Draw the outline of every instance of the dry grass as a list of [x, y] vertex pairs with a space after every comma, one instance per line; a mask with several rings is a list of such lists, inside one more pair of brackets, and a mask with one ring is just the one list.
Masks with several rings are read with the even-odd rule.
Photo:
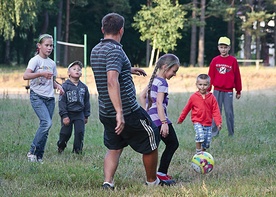
[[[240, 67], [242, 77], [243, 87], [243, 91], [248, 91], [270, 89], [276, 86], [276, 67], [262, 67], [257, 71], [255, 67], [251, 66], [252, 67]], [[170, 92], [192, 92], [196, 90], [195, 83], [195, 79], [198, 74], [203, 73], [208, 73], [208, 67], [200, 68], [199, 67], [191, 68], [181, 67], [178, 72], [176, 77], [172, 78], [169, 83]], [[1, 86], [0, 90], [0, 94], [6, 93], [11, 94], [26, 94], [25, 87], [28, 81], [24, 81], [22, 77], [24, 70], [23, 68], [16, 70], [12, 71], [1, 69], [0, 80]], [[81, 80], [85, 82], [88, 86], [91, 94], [96, 94], [97, 92], [91, 68], [87, 67], [83, 72], [83, 76]], [[147, 72], [148, 76], [144, 77], [138, 76], [133, 76], [134, 82], [136, 86], [137, 93], [139, 93], [147, 84], [152, 73], [152, 68], [145, 68], [146, 73]], [[67, 68], [58, 68], [58, 76], [57, 80], [62, 83], [61, 78], [67, 78]]]

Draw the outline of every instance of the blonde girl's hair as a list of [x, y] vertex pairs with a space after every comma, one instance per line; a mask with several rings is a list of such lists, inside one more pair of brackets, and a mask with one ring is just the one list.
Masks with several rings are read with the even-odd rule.
[[44, 40], [44, 39], [49, 38], [53, 39], [53, 37], [49, 34], [41, 34], [38, 39], [37, 42], [37, 46], [35, 55], [39, 54], [39, 51], [38, 44], [42, 44]]
[[147, 94], [148, 100], [148, 104], [147, 109], [149, 109], [152, 105], [152, 99], [150, 95], [151, 91], [152, 84], [154, 79], [156, 76], [157, 71], [161, 69], [164, 64], [165, 66], [166, 64], [164, 72], [168, 70], [175, 65], [181, 66], [180, 65], [179, 58], [173, 54], [166, 54], [162, 56], [161, 56], [156, 63], [155, 67], [150, 79], [148, 86]]

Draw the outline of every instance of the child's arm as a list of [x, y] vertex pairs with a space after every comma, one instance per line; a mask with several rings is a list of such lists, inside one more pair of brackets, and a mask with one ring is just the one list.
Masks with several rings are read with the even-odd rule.
[[85, 88], [86, 92], [85, 90], [84, 104], [85, 106], [84, 111], [85, 117], [91, 116], [90, 115], [90, 107], [91, 109], [90, 104], [90, 95], [87, 85]]
[[[64, 125], [68, 125], [70, 122], [70, 120], [68, 116], [67, 105], [67, 95], [65, 94], [61, 95], [60, 94], [58, 102], [59, 114]], [[65, 86], [64, 89], [66, 89]]]
[[57, 89], [59, 91], [60, 95], [63, 95], [64, 93], [64, 91], [61, 85], [56, 81], [56, 77], [53, 78], [54, 89]]
[[28, 80], [33, 79], [40, 77], [43, 77], [49, 80], [52, 78], [53, 74], [53, 73], [48, 71], [42, 72], [33, 72], [31, 69], [27, 68], [24, 73], [23, 78], [24, 80]]
[[187, 115], [188, 114], [186, 109], [185, 108], [187, 107], [184, 107], [177, 121], [177, 124], [181, 124], [185, 119]]
[[234, 69], [235, 67], [234, 73], [235, 71], [234, 75], [235, 73], [235, 83], [234, 81], [235, 85], [236, 95], [236, 99], [240, 99], [241, 95], [242, 87], [242, 83], [240, 71], [239, 66], [237, 60], [234, 64]]
[[188, 103], [186, 105], [183, 109], [177, 121], [177, 124], [181, 124], [183, 122], [190, 111], [191, 109], [191, 99], [189, 99]]
[[85, 105], [84, 109], [85, 123], [85, 125], [88, 121], [88, 117], [90, 116], [90, 107], [91, 109], [90, 102], [90, 96], [88, 88], [86, 86], [86, 91], [84, 101]]
[[165, 93], [163, 92], [158, 92], [157, 95], [156, 101], [157, 111], [159, 119], [162, 123], [160, 131], [160, 135], [163, 135], [161, 136], [165, 138], [167, 137], [169, 133], [169, 129], [166, 116], [164, 107], [163, 106], [163, 102], [165, 95]]

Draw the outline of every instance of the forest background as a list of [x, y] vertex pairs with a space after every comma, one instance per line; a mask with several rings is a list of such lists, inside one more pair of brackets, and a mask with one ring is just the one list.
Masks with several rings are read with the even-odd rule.
[[[36, 41], [40, 34], [45, 33], [54, 34], [54, 27], [57, 27], [57, 40], [73, 43], [83, 43], [83, 35], [87, 34], [87, 49], [86, 56], [89, 61], [90, 49], [97, 44], [102, 37], [101, 26], [101, 20], [104, 15], [111, 12], [116, 12], [124, 16], [126, 20], [124, 36], [122, 40], [123, 47], [134, 66], [149, 66], [160, 54], [168, 52], [176, 54], [180, 59], [182, 66], [197, 66], [202, 67], [209, 64], [212, 58], [218, 54], [217, 47], [217, 41], [220, 36], [228, 36], [232, 42], [231, 53], [236, 56], [242, 47], [244, 51], [244, 59], [263, 59], [264, 65], [268, 65], [268, 55], [267, 48], [275, 43], [276, 36], [275, 25], [275, 20], [276, 0], [160, 0], [45, 0], [2, 0], [0, 7], [0, 67], [7, 65], [15, 66], [25, 64], [34, 55]], [[60, 66], [66, 67], [66, 63]]]

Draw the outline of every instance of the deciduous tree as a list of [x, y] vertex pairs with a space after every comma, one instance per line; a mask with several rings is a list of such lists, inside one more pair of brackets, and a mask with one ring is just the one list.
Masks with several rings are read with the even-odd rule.
[[178, 30], [183, 28], [185, 20], [184, 16], [187, 13], [183, 10], [182, 6], [178, 4], [176, 0], [174, 5], [170, 0], [153, 0], [152, 6], [143, 5], [141, 10], [134, 16], [134, 20], [133, 27], [137, 29], [141, 34], [140, 39], [143, 41], [150, 40], [152, 48], [151, 58], [149, 63], [149, 67], [153, 65], [153, 59], [155, 54], [155, 50], [157, 50], [157, 54], [159, 54], [159, 51], [167, 53], [168, 52], [175, 49], [176, 45], [176, 41], [181, 38], [181, 34]]

